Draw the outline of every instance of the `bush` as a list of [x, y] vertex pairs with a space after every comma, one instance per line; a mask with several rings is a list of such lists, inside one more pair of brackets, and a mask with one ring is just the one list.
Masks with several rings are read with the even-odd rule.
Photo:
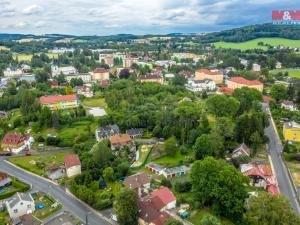
[[182, 182], [177, 182], [175, 185], [175, 191], [181, 193], [185, 192], [189, 192], [190, 191], [192, 187], [192, 183], [189, 181], [184, 181]]
[[171, 182], [169, 182], [171, 181], [165, 178], [164, 177], [161, 181], [161, 185], [165, 186], [166, 187], [171, 188], [172, 186]]

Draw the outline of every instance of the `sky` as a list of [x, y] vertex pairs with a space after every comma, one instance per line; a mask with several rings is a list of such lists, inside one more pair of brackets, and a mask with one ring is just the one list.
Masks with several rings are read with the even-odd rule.
[[157, 34], [180, 33], [191, 33], [216, 31], [253, 24], [257, 24], [271, 22], [271, 14], [272, 10], [300, 10], [300, 0], [226, 0], [222, 1], [212, 0], [0, 0], [0, 33], [44, 34], [56, 33], [57, 34], [91, 35], [130, 34]]

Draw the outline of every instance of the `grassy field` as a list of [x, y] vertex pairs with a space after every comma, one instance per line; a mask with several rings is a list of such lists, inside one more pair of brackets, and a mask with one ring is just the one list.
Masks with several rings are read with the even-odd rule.
[[[13, 54], [13, 58], [14, 60], [18, 59], [18, 61], [31, 61], [33, 55], [31, 54]], [[46, 53], [50, 59], [56, 59], [58, 58], [59, 54], [51, 53]]]
[[293, 70], [283, 69], [281, 70], [277, 70], [270, 72], [273, 74], [275, 74], [279, 72], [285, 73], [287, 71], [289, 75], [289, 77], [296, 78], [300, 78], [300, 69], [298, 70]]
[[300, 187], [300, 163], [298, 162], [287, 162], [288, 167], [291, 172], [293, 179], [294, 182], [297, 187]]
[[9, 161], [18, 166], [24, 169], [34, 173], [38, 175], [43, 176], [45, 173], [44, 168], [48, 165], [54, 164], [55, 163], [59, 165], [63, 164], [64, 157], [68, 155], [72, 154], [72, 151], [67, 151], [63, 153], [58, 153], [49, 155], [29, 156], [10, 158]]
[[296, 48], [300, 48], [300, 40], [293, 40], [281, 38], [257, 38], [259, 39], [255, 39], [248, 41], [239, 43], [223, 42], [219, 42], [211, 43], [217, 48], [227, 48], [238, 49], [244, 51], [244, 50], [259, 49], [266, 50], [269, 48], [266, 46], [259, 46], [258, 43], [261, 42], [268, 44], [272, 46], [282, 46]]
[[[187, 219], [189, 221], [195, 225], [201, 225], [200, 222], [203, 217], [208, 214], [211, 214], [212, 216], [212, 213], [210, 209], [205, 208], [203, 209], [191, 212], [191, 217]], [[221, 222], [222, 225], [235, 225], [232, 222], [225, 218], [219, 218]]]
[[103, 108], [107, 107], [107, 105], [104, 98], [85, 98], [83, 101], [83, 105], [87, 106], [88, 107], [105, 107]]

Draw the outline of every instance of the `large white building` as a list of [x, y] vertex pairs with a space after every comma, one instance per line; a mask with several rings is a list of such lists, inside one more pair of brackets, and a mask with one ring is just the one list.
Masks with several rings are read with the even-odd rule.
[[52, 77], [56, 77], [60, 75], [61, 74], [65, 75], [76, 74], [77, 72], [76, 68], [72, 66], [62, 67], [55, 66], [51, 66], [51, 71]]
[[189, 79], [187, 84], [186, 85], [186, 89], [187, 89], [193, 92], [210, 91], [212, 91], [216, 89], [216, 85], [214, 81], [209, 79], [199, 80], [197, 80]]
[[69, 82], [73, 79], [83, 79], [81, 80], [85, 83], [88, 83], [92, 81], [92, 75], [89, 73], [78, 73], [74, 74], [70, 74], [65, 76], [65, 80], [68, 82]]
[[9, 214], [10, 218], [15, 219], [20, 217], [24, 215], [33, 213], [35, 211], [35, 207], [34, 200], [31, 195], [30, 193], [20, 193], [18, 192], [11, 198], [5, 202], [6, 207]]
[[23, 75], [23, 73], [22, 69], [18, 69], [9, 67], [7, 68], [3, 71], [4, 77], [10, 78], [11, 77], [19, 77]]

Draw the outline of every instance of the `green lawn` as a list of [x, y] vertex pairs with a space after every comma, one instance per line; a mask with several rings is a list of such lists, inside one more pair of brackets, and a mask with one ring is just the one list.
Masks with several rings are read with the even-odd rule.
[[83, 103], [83, 105], [90, 107], [105, 107], [103, 108], [107, 107], [107, 105], [104, 98], [85, 98], [82, 103]]
[[227, 48], [238, 49], [244, 51], [244, 50], [259, 49], [266, 50], [269, 48], [266, 46], [259, 46], [258, 43], [261, 42], [268, 44], [272, 46], [283, 46], [288, 47], [299, 48], [300, 46], [300, 40], [295, 40], [280, 38], [259, 38], [248, 41], [239, 43], [225, 42], [219, 42], [211, 43], [217, 48]]
[[289, 77], [296, 78], [300, 78], [300, 69], [298, 70], [291, 70], [287, 69], [284, 69], [280, 70], [275, 70], [270, 73], [275, 74], [279, 72], [285, 73], [287, 71], [289, 75]]
[[18, 166], [24, 169], [34, 173], [41, 176], [45, 175], [45, 173], [44, 168], [48, 165], [55, 163], [61, 165], [63, 164], [63, 160], [66, 155], [68, 155], [72, 154], [72, 151], [67, 151], [63, 153], [58, 153], [49, 155], [29, 156], [10, 158], [9, 161]]
[[143, 146], [139, 146], [139, 160], [135, 162], [135, 163], [131, 166], [136, 167], [142, 166], [150, 152], [153, 147], [153, 145], [141, 145]]
[[[18, 61], [31, 61], [33, 55], [31, 54], [17, 54], [15, 53], [13, 54], [13, 58], [14, 60], [18, 59]], [[57, 59], [59, 55], [60, 54], [52, 53], [46, 53], [50, 59]]]
[[[206, 208], [203, 209], [191, 212], [190, 216], [187, 220], [195, 225], [201, 225], [200, 222], [203, 217], [208, 214], [213, 214], [210, 209]], [[220, 220], [222, 225], [234, 225], [230, 220], [221, 217]]]
[[7, 211], [7, 210], [2, 211], [4, 212], [0, 212], [0, 223], [1, 225], [10, 224], [11, 222], [11, 220]]
[[174, 167], [178, 165], [180, 161], [184, 162], [185, 161], [189, 158], [189, 155], [183, 155], [179, 152], [177, 152], [175, 156], [163, 156], [159, 158], [151, 160], [152, 159], [147, 160], [150, 162], [150, 161], [159, 164], [163, 165], [168, 168]]

